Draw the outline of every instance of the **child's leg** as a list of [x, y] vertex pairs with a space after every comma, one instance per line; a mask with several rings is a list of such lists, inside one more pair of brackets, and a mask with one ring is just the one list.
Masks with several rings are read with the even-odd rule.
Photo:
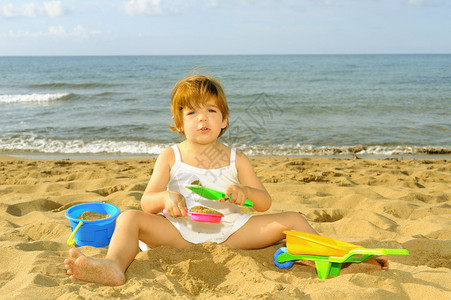
[[106, 258], [102, 259], [92, 258], [84, 256], [81, 252], [74, 248], [69, 251], [70, 258], [65, 260], [66, 269], [68, 274], [72, 275], [71, 278], [110, 285], [122, 285], [125, 281], [125, 272], [135, 257], [138, 252], [138, 240], [141, 240], [153, 248], [162, 245], [169, 245], [179, 248], [184, 248], [192, 245], [182, 238], [180, 234], [168, 220], [162, 216], [158, 215], [150, 214], [140, 211], [131, 210], [123, 213], [118, 217], [114, 233], [111, 240]]
[[296, 212], [284, 212], [286, 213], [271, 214], [254, 216], [248, 220], [246, 224], [228, 238], [224, 243], [225, 244], [233, 248], [248, 249], [256, 249], [265, 247], [273, 244], [285, 238], [284, 230], [293, 230], [315, 234], [318, 234], [301, 214]]

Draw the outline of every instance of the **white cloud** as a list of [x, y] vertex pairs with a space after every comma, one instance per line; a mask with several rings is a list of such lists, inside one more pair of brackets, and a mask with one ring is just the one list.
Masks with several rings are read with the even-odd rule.
[[168, 5], [168, 1], [163, 2], [159, 0], [130, 0], [124, 4], [124, 9], [126, 13], [131, 16], [142, 15], [171, 15], [179, 13], [184, 7], [184, 2], [176, 3], [178, 2], [171, 1], [172, 3]]
[[35, 3], [31, 2], [33, 3], [26, 3], [21, 6], [20, 12], [23, 16], [28, 17], [36, 17], [39, 12], [38, 13], [38, 8]]
[[408, 5], [416, 6], [420, 7], [421, 6], [434, 6], [440, 4], [441, 4], [442, 0], [408, 0], [406, 1]]
[[48, 27], [48, 31], [49, 35], [60, 37], [66, 37], [68, 35], [66, 31], [63, 26], [59, 25], [60, 26], [50, 26]]
[[124, 6], [125, 12], [129, 15], [133, 16], [136, 15], [157, 15], [162, 14], [162, 10], [160, 1], [158, 0], [131, 0], [124, 4]]
[[16, 30], [9, 30], [7, 34], [3, 34], [3, 38], [7, 36], [11, 38], [28, 38], [47, 37], [70, 38], [88, 38], [92, 36], [101, 34], [102, 32], [99, 30], [87, 30], [82, 25], [78, 25], [71, 30], [67, 30], [61, 25], [57, 25], [55, 26], [48, 26], [46, 31], [40, 31], [32, 32], [20, 29]]
[[31, 32], [23, 30], [19, 30], [13, 31], [15, 30], [9, 30], [7, 36], [11, 38], [31, 38], [40, 36], [43, 34], [40, 32]]
[[56, 17], [64, 15], [65, 12], [61, 1], [51, 1], [47, 2], [43, 2], [41, 5], [31, 2], [25, 3], [19, 6], [16, 6], [11, 3], [4, 4], [0, 9], [0, 17], [8, 18], [27, 17], [33, 18], [46, 16], [51, 17]]
[[79, 25], [75, 27], [72, 32], [73, 32], [74, 35], [85, 37], [88, 37], [89, 35], [88, 31], [83, 27], [83, 26]]
[[84, 26], [78, 25], [72, 30], [71, 34], [74, 36], [76, 36], [84, 38], [88, 38], [91, 36], [100, 34], [103, 32], [100, 30], [88, 30], [83, 27]]
[[14, 8], [12, 4], [10, 2], [9, 4], [3, 5], [1, 9], [1, 16], [7, 17], [13, 17], [14, 15]]
[[203, 1], [206, 6], [209, 7], [218, 7], [219, 5], [219, 1], [217, 0], [205, 0]]
[[50, 2], [44, 2], [44, 8], [47, 13], [48, 16], [53, 17], [61, 16], [65, 13], [64, 12], [61, 1], [54, 1]]

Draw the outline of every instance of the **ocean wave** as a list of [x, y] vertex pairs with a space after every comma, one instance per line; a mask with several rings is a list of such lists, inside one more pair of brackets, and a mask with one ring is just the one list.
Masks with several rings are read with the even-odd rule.
[[17, 151], [48, 153], [75, 154], [99, 154], [103, 153], [108, 154], [113, 154], [117, 153], [126, 154], [140, 154], [157, 155], [163, 150], [169, 146], [164, 144], [155, 144], [138, 141], [116, 141], [101, 139], [92, 141], [74, 140], [61, 140], [32, 138], [0, 138], [0, 151], [8, 151], [12, 152]]
[[403, 145], [395, 146], [383, 146], [379, 145], [369, 146], [360, 145], [352, 146], [324, 146], [302, 145], [299, 144], [295, 145], [273, 145], [269, 146], [255, 145], [244, 145], [238, 146], [246, 155], [253, 156], [314, 156], [344, 156], [349, 155], [390, 156], [413, 155], [418, 155], [422, 154], [427, 155], [447, 155], [451, 154], [451, 147], [427, 146], [407, 146]]
[[38, 89], [76, 89], [95, 88], [106, 88], [119, 86], [119, 84], [105, 83], [96, 82], [80, 83], [66, 83], [62, 82], [60, 83], [52, 83], [34, 84], [28, 85], [29, 88]]
[[[141, 141], [117, 141], [105, 139], [100, 139], [89, 141], [85, 141], [77, 139], [73, 140], [61, 140], [45, 138], [25, 137], [12, 137], [8, 138], [0, 138], [0, 151], [9, 152], [29, 152], [71, 154], [119, 154], [142, 155], [158, 155], [171, 144], [163, 143], [156, 143]], [[429, 155], [451, 155], [451, 147], [417, 146], [364, 146], [360, 145], [354, 146], [321, 146], [317, 147], [310, 145], [255, 145], [237, 144], [233, 146], [238, 148], [249, 156], [347, 156], [352, 155], [375, 156]]]
[[65, 99], [74, 95], [75, 94], [69, 93], [54, 93], [38, 94], [35, 93], [31, 94], [18, 94], [4, 95], [0, 95], [0, 103], [17, 103], [38, 102], [47, 102]]

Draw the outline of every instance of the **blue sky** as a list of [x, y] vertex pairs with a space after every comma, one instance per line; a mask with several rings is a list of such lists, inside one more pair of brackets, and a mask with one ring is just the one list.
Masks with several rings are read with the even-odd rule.
[[105, 0], [66, 0], [62, 1], [0, 0], [0, 55], [182, 55], [205, 54], [318, 54], [393, 53], [451, 53], [451, 1], [447, 0], [266, 0]]

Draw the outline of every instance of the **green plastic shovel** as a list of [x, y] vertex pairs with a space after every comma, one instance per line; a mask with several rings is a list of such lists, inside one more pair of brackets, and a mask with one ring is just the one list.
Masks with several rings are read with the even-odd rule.
[[[214, 190], [206, 187], [200, 186], [187, 186], [185, 187], [189, 189], [200, 196], [210, 200], [218, 200], [224, 198], [225, 200], [225, 194], [219, 191]], [[253, 202], [247, 199], [246, 198], [244, 205], [242, 206], [249, 207], [253, 207]]]

